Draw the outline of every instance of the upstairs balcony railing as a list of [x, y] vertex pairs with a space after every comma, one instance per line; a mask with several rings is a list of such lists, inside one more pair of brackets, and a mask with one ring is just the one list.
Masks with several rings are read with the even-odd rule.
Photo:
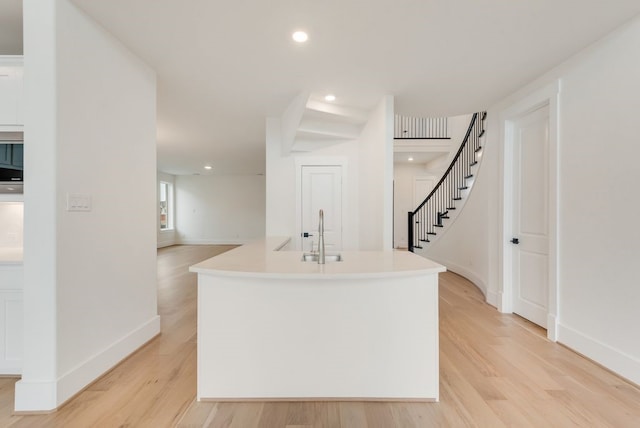
[[448, 117], [426, 118], [420, 118], [397, 115], [395, 115], [394, 128], [394, 139], [402, 140], [417, 139], [450, 139], [449, 132], [448, 121]]

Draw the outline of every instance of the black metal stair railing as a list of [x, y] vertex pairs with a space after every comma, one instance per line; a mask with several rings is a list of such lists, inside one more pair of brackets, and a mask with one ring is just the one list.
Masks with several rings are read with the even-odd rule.
[[444, 220], [448, 219], [451, 211], [456, 209], [456, 201], [462, 200], [462, 191], [468, 189], [468, 180], [473, 177], [472, 168], [478, 163], [477, 154], [481, 150], [480, 139], [484, 134], [484, 121], [486, 117], [486, 112], [474, 113], [464, 139], [459, 149], [448, 168], [434, 188], [420, 205], [413, 211], [408, 212], [408, 248], [410, 252], [417, 248], [423, 248], [422, 244], [430, 242], [429, 237], [437, 234], [437, 230], [444, 227]]

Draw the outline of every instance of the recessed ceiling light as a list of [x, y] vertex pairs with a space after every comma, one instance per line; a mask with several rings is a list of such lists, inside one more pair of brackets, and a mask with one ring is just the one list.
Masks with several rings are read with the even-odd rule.
[[324, 97], [325, 101], [332, 102], [336, 100], [336, 96], [332, 94], [329, 94]]
[[213, 169], [212, 168], [212, 166], [210, 165], [206, 165], [205, 164], [204, 169], [209, 170]]
[[307, 41], [308, 39], [308, 35], [306, 32], [302, 31], [297, 31], [292, 34], [292, 36], [293, 40], [299, 43], [303, 43]]
[[408, 160], [409, 161], [413, 161], [414, 160], [413, 157], [409, 157]]

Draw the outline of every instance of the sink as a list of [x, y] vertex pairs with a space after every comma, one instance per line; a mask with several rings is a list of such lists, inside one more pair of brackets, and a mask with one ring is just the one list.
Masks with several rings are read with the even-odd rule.
[[[319, 256], [318, 253], [304, 253], [302, 257], [302, 261], [305, 262], [316, 262], [317, 264]], [[341, 262], [342, 258], [341, 254], [325, 254], [325, 262], [329, 263], [330, 262]]]

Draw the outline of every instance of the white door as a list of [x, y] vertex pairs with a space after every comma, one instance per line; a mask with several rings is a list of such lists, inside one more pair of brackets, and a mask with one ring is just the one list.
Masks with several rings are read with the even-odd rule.
[[549, 276], [549, 107], [544, 106], [514, 121], [513, 134], [513, 233], [511, 244], [513, 251], [513, 312], [543, 327], [547, 327]]
[[412, 209], [416, 209], [420, 205], [433, 189], [435, 184], [435, 180], [430, 177], [415, 177], [414, 182], [414, 198], [413, 205]]
[[342, 166], [309, 166], [303, 165], [302, 169], [301, 204], [301, 225], [302, 251], [309, 251], [313, 248], [317, 250], [318, 240], [319, 212], [321, 208], [324, 213], [324, 238], [326, 251], [338, 251], [342, 249]]

